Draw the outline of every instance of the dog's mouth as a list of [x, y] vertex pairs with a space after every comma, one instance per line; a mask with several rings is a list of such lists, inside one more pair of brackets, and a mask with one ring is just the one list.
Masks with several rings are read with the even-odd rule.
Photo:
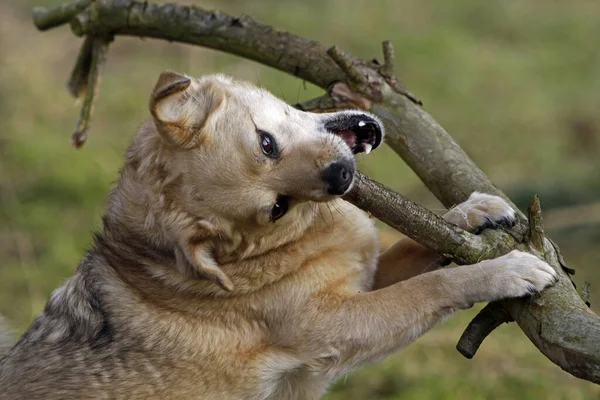
[[367, 115], [357, 114], [345, 115], [325, 123], [325, 127], [328, 131], [341, 138], [349, 147], [353, 154], [363, 153], [368, 154], [374, 149], [378, 147], [382, 140], [382, 130], [380, 124], [375, 120]]

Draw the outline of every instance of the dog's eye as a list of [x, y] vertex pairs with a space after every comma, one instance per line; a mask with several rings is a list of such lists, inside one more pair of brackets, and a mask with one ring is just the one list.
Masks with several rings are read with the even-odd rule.
[[271, 220], [274, 222], [278, 219], [285, 215], [288, 210], [289, 206], [289, 202], [290, 198], [288, 196], [280, 195], [279, 195], [272, 209], [271, 214]]
[[278, 157], [277, 145], [273, 137], [269, 133], [259, 130], [258, 132], [261, 148], [264, 154], [272, 158]]

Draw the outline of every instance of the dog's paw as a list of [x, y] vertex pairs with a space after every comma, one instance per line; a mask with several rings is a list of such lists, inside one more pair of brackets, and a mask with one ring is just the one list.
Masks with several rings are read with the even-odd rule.
[[489, 275], [488, 285], [490, 297], [487, 301], [498, 300], [498, 299], [520, 297], [537, 293], [558, 281], [558, 276], [555, 270], [544, 261], [531, 254], [515, 250], [503, 256], [492, 260], [486, 261], [486, 271]]
[[474, 233], [479, 233], [487, 228], [497, 228], [498, 226], [513, 227], [516, 221], [516, 212], [505, 200], [500, 197], [478, 192], [473, 192], [468, 199], [468, 200], [454, 207], [443, 216], [447, 221], [455, 224], [464, 229]]

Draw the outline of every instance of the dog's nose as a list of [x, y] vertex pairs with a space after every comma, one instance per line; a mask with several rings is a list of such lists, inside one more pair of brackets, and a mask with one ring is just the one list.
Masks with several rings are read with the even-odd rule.
[[329, 194], [336, 195], [340, 195], [344, 194], [351, 184], [354, 173], [354, 167], [352, 164], [344, 162], [335, 162], [331, 164], [324, 170], [323, 177], [327, 184], [327, 190]]

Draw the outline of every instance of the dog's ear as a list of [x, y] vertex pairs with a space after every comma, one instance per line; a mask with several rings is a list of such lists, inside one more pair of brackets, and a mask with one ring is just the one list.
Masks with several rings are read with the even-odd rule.
[[191, 148], [200, 143], [202, 130], [211, 114], [220, 106], [224, 98], [222, 91], [215, 82], [210, 81], [200, 82], [192, 78], [167, 70], [160, 75], [150, 99], [150, 111], [153, 116], [157, 130], [166, 141], [172, 145], [185, 148]]
[[208, 247], [203, 244], [195, 244], [187, 243], [178, 248], [175, 253], [176, 259], [176, 266], [178, 271], [185, 276], [192, 279], [207, 279], [215, 283], [224, 290], [230, 292], [233, 290], [234, 286], [230, 279], [217, 264], [214, 259], [210, 254]]

